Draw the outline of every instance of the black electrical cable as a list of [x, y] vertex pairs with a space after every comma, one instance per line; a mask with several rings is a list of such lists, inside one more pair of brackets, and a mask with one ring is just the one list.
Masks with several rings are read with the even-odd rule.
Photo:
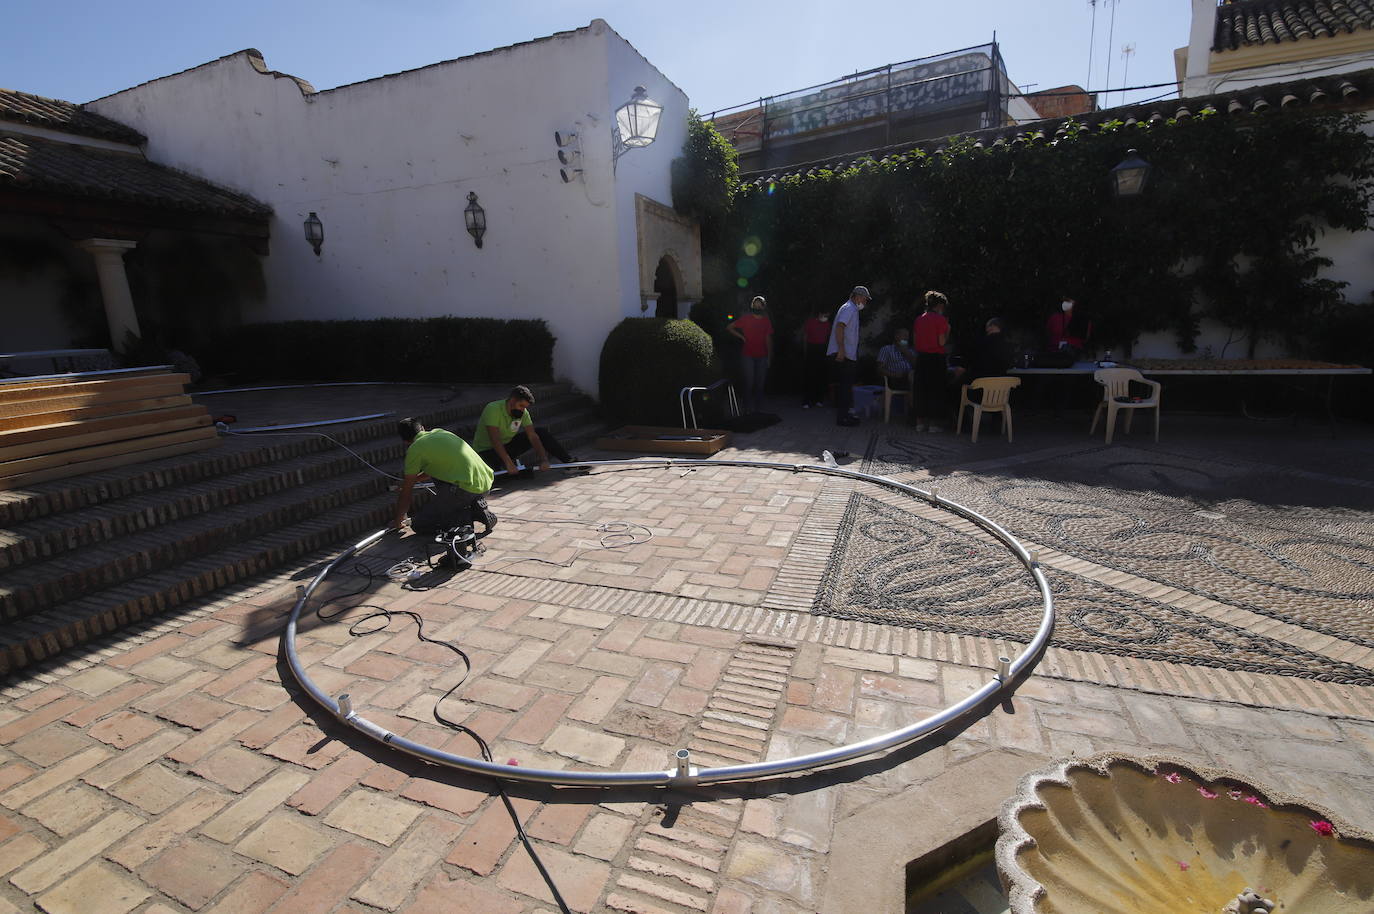
[[[352, 610], [362, 608], [375, 610], [351, 622], [348, 633], [355, 638], [387, 631], [394, 617], [403, 616], [415, 621], [418, 641], [442, 646], [454, 652], [465, 666], [463, 676], [435, 702], [432, 714], [437, 723], [471, 737], [477, 745], [483, 759], [488, 762], [495, 762], [490, 747], [480, 734], [470, 727], [443, 717], [439, 706], [460, 688], [472, 671], [471, 659], [459, 645], [445, 640], [432, 638], [424, 634], [424, 618], [411, 610], [393, 610], [366, 602], [348, 605], [328, 614], [324, 612], [326, 606], [368, 592], [377, 577], [376, 573], [362, 562], [356, 562], [352, 570], [367, 579], [358, 589], [332, 597], [315, 607], [315, 614], [323, 623], [335, 620]], [[501, 780], [493, 778], [493, 782], [514, 826], [515, 832], [550, 891], [562, 914], [572, 914], [549, 872], [536, 851]], [[371, 621], [381, 619], [381, 624], [366, 625]]]

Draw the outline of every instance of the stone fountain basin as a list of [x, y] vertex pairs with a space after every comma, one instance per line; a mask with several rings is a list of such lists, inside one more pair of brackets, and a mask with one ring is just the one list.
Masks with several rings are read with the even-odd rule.
[[1002, 810], [996, 856], [999, 873], [1011, 899], [1011, 914], [1222, 914], [1247, 887], [1278, 903], [1273, 910], [1295, 914], [1371, 914], [1374, 910], [1374, 839], [1321, 808], [1263, 789], [1234, 774], [1165, 758], [1137, 759], [1107, 754], [1084, 760], [1072, 759], [1027, 775]]

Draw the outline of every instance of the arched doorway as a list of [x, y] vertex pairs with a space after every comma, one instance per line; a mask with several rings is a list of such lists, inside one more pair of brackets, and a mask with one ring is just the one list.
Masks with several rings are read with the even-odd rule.
[[654, 292], [658, 293], [657, 308], [654, 316], [660, 318], [678, 318], [678, 302], [679, 292], [674, 265], [667, 255], [660, 259], [655, 272], [654, 285]]

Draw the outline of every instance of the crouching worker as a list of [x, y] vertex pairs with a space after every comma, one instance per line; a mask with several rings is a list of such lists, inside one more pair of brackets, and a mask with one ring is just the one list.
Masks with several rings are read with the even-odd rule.
[[429, 536], [439, 531], [472, 524], [473, 520], [481, 521], [486, 528], [482, 535], [489, 534], [497, 521], [483, 497], [491, 488], [495, 474], [463, 439], [444, 429], [426, 430], [420, 422], [410, 417], [398, 422], [398, 433], [407, 446], [404, 464], [404, 474], [391, 529], [402, 529], [409, 511], [415, 483], [431, 479], [435, 485], [435, 497], [416, 511], [411, 527], [418, 533]]
[[[527, 386], [513, 387], [506, 398], [490, 402], [482, 411], [474, 436], [474, 447], [481, 458], [493, 469], [503, 469], [513, 477], [517, 472], [516, 457], [532, 447], [542, 471], [550, 469], [549, 452], [562, 463], [571, 463], [575, 460], [547, 429], [536, 429], [529, 410], [534, 401], [534, 396]], [[523, 430], [524, 435], [517, 439], [517, 433]]]

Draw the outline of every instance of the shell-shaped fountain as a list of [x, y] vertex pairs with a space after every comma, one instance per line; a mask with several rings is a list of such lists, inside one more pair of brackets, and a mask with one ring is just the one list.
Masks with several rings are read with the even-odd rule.
[[1291, 914], [1374, 914], [1374, 838], [1318, 807], [1261, 788], [1235, 774], [1159, 757], [1143, 759], [1107, 755], [1066, 761], [1027, 775], [1002, 810], [995, 859], [1014, 914], [1252, 914], [1271, 910]]

